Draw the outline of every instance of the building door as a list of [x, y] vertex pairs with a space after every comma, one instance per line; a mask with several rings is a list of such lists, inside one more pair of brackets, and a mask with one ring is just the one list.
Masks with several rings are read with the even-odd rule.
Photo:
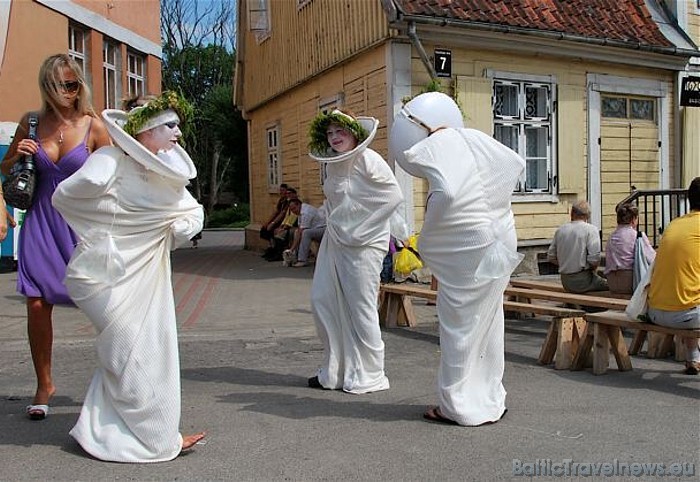
[[673, 123], [670, 111], [670, 90], [668, 82], [661, 80], [638, 79], [589, 73], [588, 78], [588, 198], [592, 209], [591, 222], [599, 228], [605, 241], [616, 225], [615, 206], [629, 194], [633, 188], [640, 189], [668, 189], [670, 184], [669, 161], [670, 136], [669, 125]]
[[601, 183], [600, 188], [601, 226], [605, 242], [616, 225], [615, 206], [634, 190], [660, 189], [660, 149], [659, 130], [657, 124], [657, 99], [652, 97], [633, 96], [614, 93], [601, 93], [600, 168]]

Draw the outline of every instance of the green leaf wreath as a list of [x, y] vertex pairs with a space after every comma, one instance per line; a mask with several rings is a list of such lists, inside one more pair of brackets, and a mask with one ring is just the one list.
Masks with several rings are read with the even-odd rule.
[[312, 120], [309, 130], [309, 134], [310, 140], [308, 146], [312, 153], [326, 153], [330, 148], [327, 138], [327, 129], [330, 124], [337, 124], [350, 131], [359, 143], [363, 142], [369, 135], [368, 131], [356, 120], [352, 120], [345, 115], [334, 112], [328, 113], [321, 112]]
[[174, 110], [177, 114], [182, 124], [186, 124], [193, 118], [194, 110], [192, 106], [185, 98], [174, 91], [165, 91], [158, 97], [149, 101], [144, 105], [134, 109], [128, 115], [127, 121], [123, 128], [125, 132], [133, 136], [138, 132], [149, 119], [163, 111], [170, 109]]

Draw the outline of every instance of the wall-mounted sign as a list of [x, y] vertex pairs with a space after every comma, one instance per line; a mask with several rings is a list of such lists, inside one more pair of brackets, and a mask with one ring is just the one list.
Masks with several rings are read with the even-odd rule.
[[686, 77], [682, 79], [680, 103], [681, 106], [690, 107], [700, 107], [700, 77], [694, 77]]
[[434, 49], [434, 67], [437, 77], [451, 77], [452, 73], [451, 58], [451, 51], [443, 49]]

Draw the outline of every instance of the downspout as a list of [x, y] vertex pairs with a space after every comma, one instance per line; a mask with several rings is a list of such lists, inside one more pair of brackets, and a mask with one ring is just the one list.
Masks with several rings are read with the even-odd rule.
[[420, 58], [429, 74], [432, 79], [436, 79], [437, 75], [432, 64], [429, 59], [425, 50], [420, 40], [417, 35], [415, 22], [411, 20], [408, 23], [408, 29], [407, 34], [413, 46], [416, 50]]

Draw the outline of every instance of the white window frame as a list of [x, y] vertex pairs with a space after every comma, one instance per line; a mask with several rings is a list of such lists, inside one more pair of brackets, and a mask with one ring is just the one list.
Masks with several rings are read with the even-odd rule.
[[248, 22], [250, 31], [253, 33], [256, 39], [257, 43], [261, 43], [271, 36], [271, 20], [270, 15], [269, 0], [248, 0]]
[[[104, 98], [105, 108], [110, 109], [117, 109], [121, 107], [118, 104], [121, 96], [120, 53], [120, 45], [112, 40], [104, 39], [102, 49], [102, 64], [104, 88]], [[109, 58], [110, 47], [113, 49], [113, 58]], [[109, 98], [112, 93], [113, 99]]]
[[86, 41], [87, 31], [74, 25], [69, 25], [68, 40], [68, 55], [79, 64], [86, 78], [89, 73], [87, 68], [86, 70], [87, 58], [87, 54]]
[[[146, 95], [146, 60], [144, 56], [129, 50], [127, 53], [127, 89], [129, 97], [138, 96]], [[132, 69], [132, 61], [133, 59], [136, 69]]]
[[267, 173], [267, 185], [269, 193], [278, 191], [281, 177], [281, 164], [280, 127], [279, 122], [266, 127], [265, 132], [266, 159]]
[[[487, 77], [492, 78], [492, 121], [495, 135], [497, 126], [513, 126], [518, 128], [518, 145], [516, 151], [528, 162], [526, 130], [529, 127], [541, 128], [546, 127], [548, 131], [546, 159], [546, 174], [548, 182], [546, 188], [532, 189], [527, 187], [528, 169], [523, 173], [514, 191], [514, 201], [528, 202], [535, 201], [543, 201], [552, 202], [557, 199], [557, 117], [556, 113], [557, 99], [557, 85], [555, 76], [539, 76], [509, 72], [487, 71]], [[495, 94], [496, 86], [502, 84], [518, 86], [518, 116], [502, 116], [498, 119], [495, 113]], [[548, 88], [547, 116], [542, 118], [527, 118], [525, 111], [526, 104], [525, 91], [526, 87]]]

